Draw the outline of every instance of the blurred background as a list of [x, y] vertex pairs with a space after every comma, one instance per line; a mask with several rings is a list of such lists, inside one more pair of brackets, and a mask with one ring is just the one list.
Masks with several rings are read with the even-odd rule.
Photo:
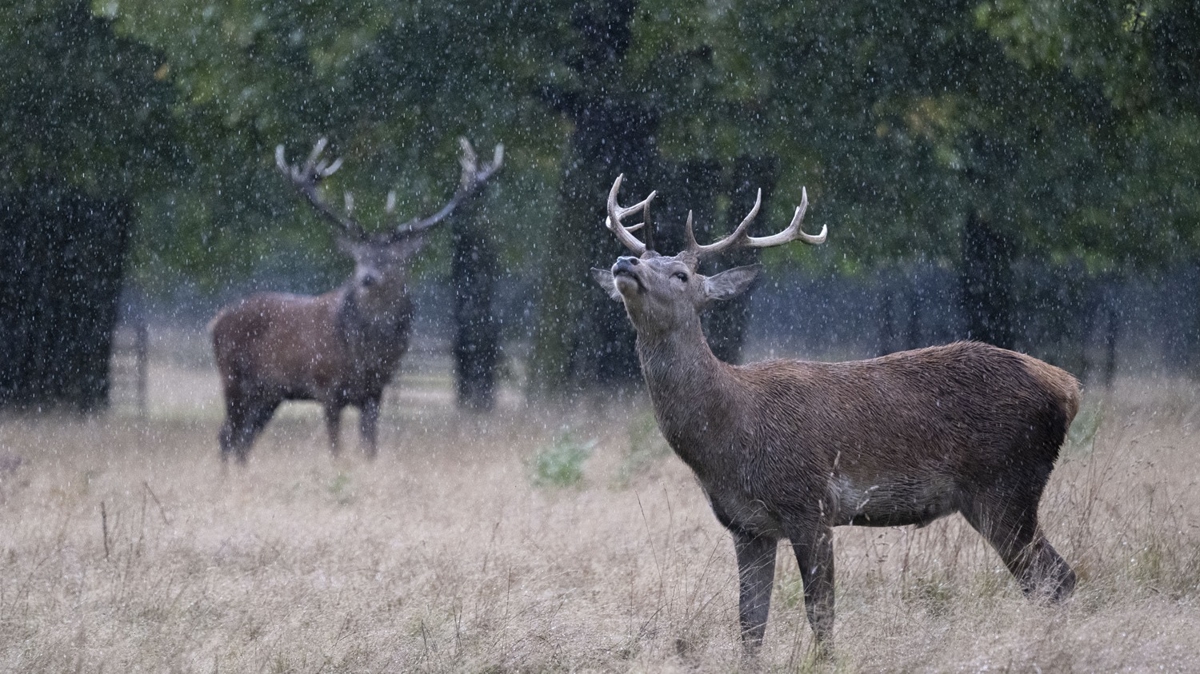
[[[28, 0], [7, 5], [0, 28], [0, 173], [0, 407], [102, 411], [115, 401], [145, 407], [147, 352], [169, 349], [200, 368], [210, 367], [205, 326], [220, 306], [258, 289], [320, 294], [341, 284], [353, 266], [334, 246], [334, 231], [297, 197], [273, 165], [276, 145], [301, 158], [321, 135], [346, 165], [324, 186], [332, 202], [351, 191], [364, 226], [387, 228], [386, 194], [395, 189], [401, 221], [436, 210], [455, 190], [460, 135], [485, 155], [503, 142], [506, 163], [476, 207], [451, 216], [414, 263], [415, 341], [411, 361], [445, 373], [461, 405], [489, 410], [501, 388], [532, 400], [640, 386], [632, 332], [622, 308], [590, 283], [589, 267], [607, 267], [625, 250], [603, 227], [605, 193], [622, 172], [625, 204], [656, 190], [654, 242], [664, 254], [678, 251], [688, 209], [704, 242], [725, 233], [748, 212], [760, 187], [765, 201], [754, 235], [783, 229], [807, 187], [807, 231], [829, 225], [828, 243], [771, 250], [761, 256], [768, 272], [752, 293], [709, 314], [706, 326], [715, 353], [732, 363], [779, 354], [824, 359], [863, 357], [968, 337], [1018, 349], [1066, 367], [1095, 387], [1126, 374], [1191, 377], [1200, 372], [1200, 10], [1191, 0], [768, 3], [731, 1], [500, 2]], [[743, 250], [707, 271], [753, 262], [759, 254]]]

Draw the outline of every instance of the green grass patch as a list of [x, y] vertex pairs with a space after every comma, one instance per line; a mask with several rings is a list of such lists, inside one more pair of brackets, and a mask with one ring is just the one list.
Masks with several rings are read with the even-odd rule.
[[538, 449], [531, 461], [532, 480], [535, 486], [544, 487], [567, 487], [576, 486], [583, 481], [583, 464], [590, 456], [596, 444], [596, 439], [581, 441], [570, 431], [566, 430], [549, 444]]

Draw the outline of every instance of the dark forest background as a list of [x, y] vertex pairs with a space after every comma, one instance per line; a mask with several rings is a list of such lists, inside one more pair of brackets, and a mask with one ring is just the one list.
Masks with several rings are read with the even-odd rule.
[[[395, 188], [399, 213], [421, 214], [439, 206], [455, 188], [457, 137], [507, 146], [505, 169], [477, 207], [456, 216], [417, 261], [418, 279], [449, 294], [452, 338], [464, 372], [490, 378], [504, 337], [525, 339], [530, 395], [547, 396], [637, 380], [631, 333], [619, 307], [589, 285], [587, 269], [609, 264], [623, 249], [601, 226], [605, 193], [621, 172], [631, 199], [657, 189], [655, 241], [670, 253], [688, 209], [695, 211], [701, 239], [722, 233], [746, 213], [758, 187], [765, 196], [757, 234], [783, 227], [806, 186], [811, 202], [808, 221], [831, 228], [827, 245], [773, 250], [764, 255], [770, 278], [750, 296], [708, 317], [713, 350], [731, 362], [742, 358], [754, 306], [784, 343], [789, 334], [829, 334], [830, 352], [886, 351], [966, 337], [1021, 348], [1075, 369], [1111, 374], [1114, 341], [1137, 339], [1145, 319], [1171, 317], [1158, 341], [1172, 369], [1191, 374], [1200, 358], [1200, 7], [1189, 1], [794, 2], [337, 2], [130, 0], [32, 0], [7, 9], [0, 31], [0, 143], [3, 147], [0, 238], [0, 405], [104, 406], [111, 332], [122, 287], [161, 312], [191, 315], [254, 286], [318, 293], [339, 283], [350, 267], [333, 245], [333, 232], [294, 198], [272, 166], [276, 144], [301, 153], [323, 134], [346, 163], [326, 189], [355, 193], [361, 221], [383, 223], [385, 194]], [[787, 298], [780, 288], [802, 288], [813, 296]]]

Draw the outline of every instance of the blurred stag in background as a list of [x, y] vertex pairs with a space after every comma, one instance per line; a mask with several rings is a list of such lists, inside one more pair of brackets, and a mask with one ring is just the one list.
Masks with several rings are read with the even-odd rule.
[[[496, 146], [493, 160], [480, 166], [468, 141], [462, 139], [462, 179], [452, 199], [433, 215], [403, 223], [378, 233], [368, 233], [353, 217], [353, 199], [347, 192], [343, 212], [327, 203], [318, 187], [321, 181], [341, 168], [341, 158], [330, 162], [321, 157], [328, 141], [322, 137], [302, 165], [288, 164], [282, 144], [276, 148], [276, 164], [300, 195], [336, 228], [339, 249], [354, 259], [355, 271], [340, 287], [318, 296], [271, 293], [257, 293], [221, 310], [211, 324], [213, 347], [225, 400], [225, 420], [218, 437], [223, 461], [232, 454], [243, 464], [256, 437], [284, 400], [313, 400], [323, 405], [331, 452], [339, 453], [340, 414], [347, 405], [360, 408], [360, 431], [366, 454], [373, 458], [377, 451], [377, 425], [382, 394], [409, 345], [413, 306], [407, 290], [409, 260], [423, 247], [428, 232], [467, 200], [472, 199], [503, 164], [503, 146]], [[388, 194], [388, 213], [394, 209], [395, 192]]]

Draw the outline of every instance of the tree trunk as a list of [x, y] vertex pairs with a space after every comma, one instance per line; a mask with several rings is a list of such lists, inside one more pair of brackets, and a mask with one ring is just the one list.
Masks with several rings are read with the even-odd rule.
[[492, 311], [493, 298], [498, 277], [498, 257], [485, 220], [485, 199], [477, 198], [462, 206], [453, 219], [452, 236], [451, 283], [453, 290], [453, 315], [455, 323], [453, 350], [455, 365], [457, 402], [460, 408], [476, 411], [489, 411], [494, 407], [497, 369], [500, 358], [500, 327]]
[[892, 281], [892, 274], [887, 270], [880, 270], [877, 275], [877, 283], [881, 287], [880, 296], [880, 320], [878, 326], [878, 347], [876, 355], [881, 356], [887, 355], [896, 351], [895, 344], [897, 340], [897, 332], [895, 316], [895, 293]]
[[[758, 190], [762, 190], [762, 203], [759, 219], [750, 225], [750, 235], [773, 234], [780, 226], [772, 226], [769, 212], [778, 179], [779, 163], [774, 156], [760, 157], [742, 155], [735, 160], [732, 172], [732, 180], [729, 192], [730, 201], [726, 216], [726, 226], [723, 235], [731, 232], [752, 209]], [[720, 360], [735, 364], [740, 363], [750, 316], [750, 307], [754, 290], [752, 286], [750, 290], [728, 301], [717, 303], [708, 310], [704, 317], [704, 327], [712, 351]], [[702, 273], [710, 274], [723, 269], [756, 263], [760, 258], [759, 250], [742, 248], [723, 255], [718, 268], [711, 262], [701, 268]], [[714, 239], [716, 233], [710, 230], [704, 234]]]
[[652, 137], [658, 120], [637, 102], [603, 98], [583, 102], [577, 114], [559, 195], [558, 215], [546, 236], [548, 249], [535, 251], [546, 263], [530, 372], [531, 394], [541, 395], [581, 389], [596, 385], [629, 385], [640, 381], [640, 371], [634, 347], [635, 335], [621, 305], [592, 283], [588, 269], [612, 265], [618, 256], [630, 254], [603, 226], [604, 209], [607, 193], [617, 175], [626, 174], [621, 197], [625, 204], [645, 197], [657, 155]]
[[636, 92], [624, 94], [605, 84], [621, 81], [622, 65], [631, 40], [631, 22], [637, 3], [633, 0], [577, 3], [570, 18], [580, 37], [568, 65], [580, 73], [584, 88], [576, 91], [548, 90], [541, 92], [548, 106], [568, 116], [574, 126], [564, 163], [557, 215], [542, 240], [533, 244], [533, 252], [541, 262], [542, 282], [530, 369], [529, 393], [537, 398], [597, 386], [630, 386], [640, 382], [639, 366], [633, 345], [635, 336], [622, 307], [591, 282], [589, 268], [610, 266], [619, 255], [629, 254], [602, 225], [607, 193], [618, 173], [627, 176], [621, 196], [625, 203], [645, 197], [658, 157], [654, 138], [659, 116], [645, 104], [645, 97]]
[[1013, 278], [1012, 263], [1014, 247], [1011, 241], [994, 227], [980, 212], [974, 210], [968, 215], [962, 237], [962, 267], [960, 271], [960, 300], [966, 327], [965, 338], [985, 342], [1005, 348], [1014, 348], [1014, 334], [1012, 322], [1013, 302]]
[[118, 300], [131, 231], [131, 209], [126, 201], [95, 199], [55, 183], [40, 182], [0, 198], [0, 278], [5, 279], [0, 294], [0, 405], [22, 408], [65, 407], [85, 413], [105, 408], [108, 402], [110, 353]]

